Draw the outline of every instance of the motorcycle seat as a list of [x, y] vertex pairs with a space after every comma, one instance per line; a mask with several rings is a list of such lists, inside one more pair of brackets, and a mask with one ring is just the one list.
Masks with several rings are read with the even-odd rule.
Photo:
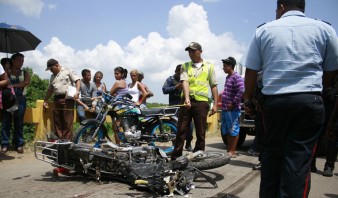
[[178, 107], [168, 107], [166, 108], [153, 108], [149, 109], [141, 110], [142, 115], [146, 116], [163, 115], [168, 116], [172, 116], [176, 115], [177, 111], [180, 108]]
[[158, 115], [163, 115], [164, 113], [164, 109], [160, 108], [153, 108], [151, 109], [147, 109], [140, 111], [143, 113], [141, 114], [145, 116]]

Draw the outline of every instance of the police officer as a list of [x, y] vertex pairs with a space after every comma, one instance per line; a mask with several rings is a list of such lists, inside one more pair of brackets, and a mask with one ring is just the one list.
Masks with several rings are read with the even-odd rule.
[[180, 78], [183, 88], [183, 100], [181, 101], [185, 106], [181, 107], [178, 114], [178, 133], [176, 138], [174, 150], [171, 156], [171, 161], [182, 155], [183, 145], [190, 125], [193, 118], [196, 131], [196, 143], [193, 152], [200, 150], [205, 150], [205, 141], [206, 121], [208, 114], [209, 107], [208, 98], [208, 86], [210, 86], [214, 101], [210, 116], [217, 112], [217, 104], [218, 94], [216, 77], [214, 67], [214, 65], [201, 59], [202, 49], [200, 43], [192, 42], [189, 46], [184, 49], [188, 51], [191, 61], [182, 64], [182, 73]]
[[[62, 139], [66, 139], [71, 140], [72, 136], [74, 115], [74, 111], [75, 99], [77, 99], [79, 95], [80, 85], [80, 79], [75, 73], [75, 72], [60, 65], [57, 60], [53, 59], [49, 59], [47, 62], [47, 66], [46, 71], [50, 70], [52, 73], [49, 84], [47, 92], [43, 104], [45, 108], [48, 108], [48, 100], [54, 92], [54, 106], [53, 113], [54, 129], [57, 136]], [[76, 85], [76, 93], [74, 99], [70, 98], [66, 98], [66, 95], [69, 85]]]
[[321, 92], [327, 85], [332, 83], [335, 73], [338, 69], [338, 46], [336, 33], [332, 27], [324, 22], [308, 18], [304, 15], [305, 5], [305, 0], [277, 0], [276, 20], [262, 25], [257, 29], [249, 46], [248, 54], [241, 64], [246, 66], [245, 81], [245, 105], [252, 99], [256, 84], [257, 72], [262, 70], [262, 80], [263, 84], [262, 93], [264, 94], [263, 111], [266, 136], [262, 153], [262, 159], [260, 191], [260, 197], [307, 197], [310, 190], [310, 169], [312, 154], [319, 135], [324, 125], [325, 113]]

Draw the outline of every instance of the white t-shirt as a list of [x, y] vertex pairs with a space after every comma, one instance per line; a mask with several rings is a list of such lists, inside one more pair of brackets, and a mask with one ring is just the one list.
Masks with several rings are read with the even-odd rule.
[[0, 70], [0, 75], [4, 74], [5, 72], [3, 67], [1, 65]]

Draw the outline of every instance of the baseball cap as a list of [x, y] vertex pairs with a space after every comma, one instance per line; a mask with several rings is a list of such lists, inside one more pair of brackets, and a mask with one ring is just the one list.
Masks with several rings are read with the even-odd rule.
[[189, 49], [196, 50], [202, 50], [202, 48], [200, 44], [196, 42], [191, 42], [188, 47], [185, 48], [185, 51], [188, 51]]
[[222, 59], [222, 62], [225, 63], [226, 63], [230, 65], [235, 66], [236, 64], [236, 60], [232, 57], [230, 56], [226, 59]]
[[47, 67], [45, 71], [48, 71], [49, 70], [51, 66], [58, 64], [58, 61], [54, 59], [49, 59], [47, 62]]

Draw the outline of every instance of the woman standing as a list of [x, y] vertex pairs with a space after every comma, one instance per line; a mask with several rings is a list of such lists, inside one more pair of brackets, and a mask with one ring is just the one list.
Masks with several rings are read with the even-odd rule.
[[[110, 90], [110, 95], [117, 97], [121, 96], [128, 93], [128, 89], [126, 81], [128, 71], [122, 67], [119, 66], [114, 69], [115, 82]], [[112, 117], [112, 129], [114, 130], [114, 134], [115, 142], [118, 144], [120, 144], [120, 140], [119, 140], [117, 132], [118, 132], [118, 127], [116, 126], [120, 125], [120, 121], [115, 119], [116, 118]]]
[[[129, 93], [132, 97], [132, 99], [135, 103], [135, 105], [140, 106], [146, 99], [148, 95], [148, 93], [142, 85], [138, 80], [139, 76], [139, 74], [138, 70], [134, 69], [135, 70], [131, 70], [130, 74], [132, 82], [133, 83], [128, 84], [128, 91]], [[140, 95], [142, 95], [142, 98], [139, 100]]]
[[23, 127], [24, 123], [23, 120], [26, 108], [26, 97], [27, 87], [30, 83], [30, 76], [28, 72], [22, 69], [23, 64], [24, 60], [24, 55], [20, 53], [15, 53], [17, 54], [12, 55], [11, 59], [12, 63], [9, 73], [11, 83], [14, 89], [18, 104], [18, 109], [12, 113], [13, 112], [7, 112], [6, 110], [2, 110], [3, 119], [2, 126], [2, 152], [6, 152], [9, 146], [10, 132], [11, 127], [12, 119], [14, 119], [14, 132], [13, 136], [12, 143], [15, 146], [18, 153], [23, 153], [24, 138], [23, 135]]

